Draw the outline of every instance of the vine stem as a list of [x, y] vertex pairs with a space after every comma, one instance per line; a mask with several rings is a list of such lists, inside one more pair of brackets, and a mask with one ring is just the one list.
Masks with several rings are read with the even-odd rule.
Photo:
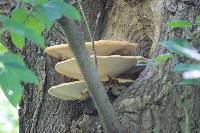
[[87, 29], [90, 39], [92, 43], [93, 48], [93, 52], [95, 60], [96, 68], [98, 65], [96, 54], [95, 44], [94, 43], [94, 39], [91, 32], [92, 32], [88, 22], [85, 15], [82, 5], [80, 1], [81, 0], [77, 0], [78, 2], [79, 7], [82, 15]]

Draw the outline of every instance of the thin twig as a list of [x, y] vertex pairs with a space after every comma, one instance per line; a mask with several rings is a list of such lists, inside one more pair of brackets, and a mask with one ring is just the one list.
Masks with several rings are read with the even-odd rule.
[[97, 36], [97, 29], [98, 31], [97, 27], [98, 29], [100, 19], [102, 15], [102, 11], [100, 11], [97, 15], [95, 26], [94, 36], [95, 40]]
[[96, 68], [98, 64], [96, 55], [96, 51], [94, 41], [94, 39], [92, 35], [91, 30], [90, 28], [87, 20], [84, 12], [82, 6], [80, 2], [80, 0], [77, 0], [78, 2], [79, 7], [81, 11], [81, 13], [83, 17], [87, 30], [91, 41], [93, 46], [93, 52], [95, 60]]

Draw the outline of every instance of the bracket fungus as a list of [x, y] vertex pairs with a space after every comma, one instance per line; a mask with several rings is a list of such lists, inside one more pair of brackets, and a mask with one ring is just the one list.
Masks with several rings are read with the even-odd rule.
[[[124, 72], [130, 69], [136, 65], [138, 60], [143, 60], [143, 57], [139, 56], [127, 56], [114, 55], [110, 56], [97, 56], [98, 64], [98, 69], [100, 77], [101, 80], [106, 81], [110, 78], [107, 76], [114, 77], [115, 77]], [[55, 67], [56, 71], [57, 71], [62, 74], [75, 79], [82, 80], [83, 80], [83, 77], [79, 68], [74, 57], [71, 59], [67, 60], [57, 63]], [[91, 56], [91, 60], [93, 64], [94, 62], [94, 56]]]
[[[130, 43], [126, 41], [118, 41], [102, 40], [98, 40], [100, 41], [95, 41], [95, 47], [98, 63], [98, 72], [101, 80], [103, 81], [107, 81], [111, 78], [115, 78], [122, 82], [122, 83], [127, 82], [132, 82], [132, 80], [130, 79], [119, 79], [116, 77], [127, 71], [135, 66], [136, 66], [138, 60], [144, 60], [144, 58], [140, 56], [129, 56], [111, 55], [114, 54], [122, 54], [125, 52], [133, 51], [137, 46], [137, 44], [135, 43]], [[84, 80], [80, 70], [71, 50], [68, 44], [62, 44], [60, 45], [56, 45], [48, 47], [45, 51], [49, 55], [60, 59], [65, 60], [56, 64], [55, 67], [56, 71], [71, 78], [77, 79], [81, 81], [78, 81], [62, 84], [55, 86], [51, 87], [48, 91], [49, 94], [55, 97], [65, 100], [82, 100], [80, 101], [87, 99], [90, 95], [88, 90], [86, 89], [87, 87], [86, 83], [82, 80]], [[91, 56], [90, 57], [92, 63], [95, 64], [95, 62], [93, 54], [93, 47], [92, 42], [86, 42], [85, 45], [88, 51]]]
[[[132, 51], [137, 47], [137, 44], [135, 43], [130, 43], [126, 41], [118, 41], [102, 40], [98, 40], [100, 41], [95, 41], [95, 45], [96, 53], [97, 55], [106, 56], [116, 52], [119, 54], [122, 53]], [[57, 45], [51, 46], [45, 49], [45, 52], [51, 56], [58, 58], [60, 58], [64, 60], [67, 59], [74, 58], [73, 54], [68, 44], [59, 44], [61, 45]], [[88, 51], [91, 56], [93, 53], [93, 47], [92, 42], [86, 42], [85, 44]]]
[[76, 82], [65, 83], [55, 86], [51, 87], [48, 91], [49, 94], [55, 97], [65, 100], [80, 100], [84, 98], [83, 93], [85, 92], [85, 88], [87, 88], [87, 86], [85, 82], [83, 81], [74, 81]]

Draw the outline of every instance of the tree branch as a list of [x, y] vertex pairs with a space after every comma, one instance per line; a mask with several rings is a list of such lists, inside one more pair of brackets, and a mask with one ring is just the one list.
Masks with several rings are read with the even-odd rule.
[[90, 92], [91, 96], [99, 114], [102, 123], [106, 133], [122, 133], [122, 126], [116, 116], [112, 105], [106, 93], [103, 85], [98, 75], [98, 73], [95, 66], [91, 63], [88, 52], [85, 47], [84, 34], [77, 26], [74, 21], [69, 19], [65, 17], [63, 17], [57, 21], [61, 26], [66, 36], [66, 41], [68, 38], [69, 45], [76, 59], [80, 69], [86, 82]]

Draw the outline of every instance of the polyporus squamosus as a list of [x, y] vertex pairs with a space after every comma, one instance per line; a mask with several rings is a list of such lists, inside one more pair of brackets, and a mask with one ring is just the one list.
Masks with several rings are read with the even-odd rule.
[[[96, 56], [97, 55], [106, 56], [111, 54], [117, 52], [117, 54], [121, 54], [119, 53], [124, 52], [122, 53], [132, 51], [138, 46], [136, 43], [130, 43], [126, 41], [118, 41], [102, 40], [98, 40], [100, 41], [95, 41]], [[67, 59], [74, 58], [74, 56], [68, 44], [59, 44], [61, 45], [57, 45], [51, 46], [46, 49], [45, 48], [45, 52], [51, 56], [62, 59], [63, 60]], [[85, 45], [90, 55], [93, 55], [93, 47], [92, 42], [86, 42]]]
[[[144, 58], [140, 56], [126, 56], [114, 55], [112, 56], [97, 56], [98, 66], [98, 72], [101, 80], [103, 81], [107, 81], [109, 78], [110, 77], [114, 78], [122, 73], [127, 71], [133, 67], [136, 66], [138, 60], [143, 60]], [[57, 63], [55, 67], [56, 71], [57, 71], [62, 74], [75, 79], [82, 80], [83, 80], [83, 77], [77, 64], [75, 58], [73, 58], [71, 59]], [[94, 65], [94, 56], [91, 56], [91, 61]]]

